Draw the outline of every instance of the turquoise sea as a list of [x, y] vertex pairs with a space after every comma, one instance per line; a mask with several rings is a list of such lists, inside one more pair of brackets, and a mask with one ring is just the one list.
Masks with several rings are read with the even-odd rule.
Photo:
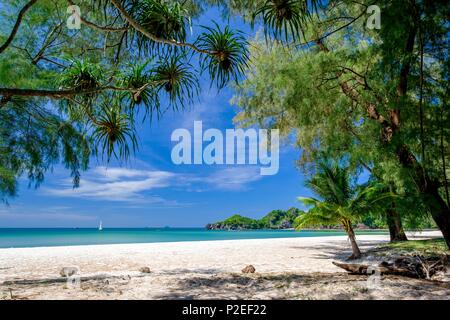
[[[207, 230], [203, 228], [106, 228], [101, 231], [96, 229], [82, 228], [78, 229], [60, 228], [0, 228], [0, 248], [23, 247], [60, 246], [102, 244], [141, 243], [164, 242], [191, 241], [221, 240], [244, 239], [279, 238], [328, 236], [345, 235], [343, 231], [305, 231], [283, 230], [228, 231], [212, 230]], [[387, 234], [386, 231], [361, 231], [357, 234]]]

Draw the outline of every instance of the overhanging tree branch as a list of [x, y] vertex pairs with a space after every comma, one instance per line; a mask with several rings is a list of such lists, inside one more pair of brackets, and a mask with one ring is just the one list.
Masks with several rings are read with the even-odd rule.
[[[97, 93], [108, 90], [115, 91], [125, 91], [137, 94], [141, 93], [145, 89], [150, 86], [157, 85], [166, 82], [164, 81], [153, 81], [146, 84], [139, 88], [125, 88], [113, 86], [104, 86], [96, 88], [82, 90], [76, 89], [59, 90], [33, 89], [7, 88], [0, 88], [0, 94], [2, 97], [1, 101], [5, 100], [6, 102], [10, 101], [11, 97], [17, 96], [24, 97], [44, 97], [54, 99], [64, 99], [72, 97], [78, 95], [83, 95]], [[1, 107], [4, 104], [0, 104]]]
[[314, 43], [318, 44], [317, 43], [321, 42], [325, 39], [334, 34], [348, 27], [361, 18], [366, 12], [367, 11], [362, 11], [362, 12], [348, 22], [341, 26], [321, 36], [314, 39], [308, 40], [304, 42], [294, 44], [295, 47], [299, 47], [310, 44]]
[[144, 28], [136, 21], [131, 16], [121, 4], [116, 0], [111, 0], [111, 2], [117, 9], [122, 15], [129, 24], [137, 31], [141, 33], [148, 38], [158, 43], [175, 46], [183, 47], [187, 47], [199, 53], [212, 55], [215, 53], [205, 50], [199, 48], [193, 44], [189, 43], [180, 42], [175, 40], [168, 39], [164, 39], [157, 37], [153, 34], [148, 31]]
[[[362, 103], [367, 112], [369, 118], [376, 121], [381, 124], [382, 128], [382, 139], [387, 142], [391, 140], [393, 133], [394, 129], [389, 121], [383, 116], [378, 112], [376, 104], [367, 102], [360, 101], [360, 95], [358, 91], [353, 87], [349, 85], [346, 81], [338, 81], [340, 87], [342, 92], [349, 98], [356, 103]], [[322, 40], [317, 40], [316, 44], [322, 52], [328, 52], [330, 51], [326, 45], [324, 44]], [[343, 70], [335, 74], [339, 78], [343, 74]], [[368, 86], [365, 87], [368, 88]]]
[[38, 0], [31, 0], [21, 9], [18, 16], [15, 24], [10, 34], [10, 35], [6, 41], [1, 47], [0, 45], [0, 54], [10, 45], [14, 38], [19, 28], [23, 18], [26, 13]]

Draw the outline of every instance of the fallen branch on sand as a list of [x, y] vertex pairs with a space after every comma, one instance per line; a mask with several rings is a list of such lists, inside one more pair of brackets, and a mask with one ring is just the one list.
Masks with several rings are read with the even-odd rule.
[[376, 271], [386, 275], [395, 275], [421, 279], [429, 279], [438, 272], [445, 270], [449, 260], [449, 256], [437, 257], [430, 257], [414, 256], [412, 257], [399, 257], [392, 262], [382, 261], [378, 266], [374, 266], [365, 264], [354, 264], [333, 262], [333, 264], [347, 271], [352, 274], [365, 275], [371, 275]]
[[376, 267], [370, 265], [360, 264], [353, 264], [333, 262], [333, 264], [347, 271], [352, 274], [365, 275], [371, 275], [376, 268], [381, 274], [400, 275], [415, 278], [419, 278], [416, 273], [407, 269], [403, 268], [396, 267], [388, 265], [383, 267], [381, 264]]
[[[4, 281], [2, 284], [6, 286], [13, 285], [30, 285], [64, 283], [68, 281], [68, 277], [59, 277], [55, 278], [33, 279], [24, 279], [18, 280]], [[119, 275], [101, 274], [96, 275], [78, 277], [81, 282], [88, 281], [98, 281], [110, 279], [125, 279], [138, 278], [148, 276], [148, 274], [126, 275]]]

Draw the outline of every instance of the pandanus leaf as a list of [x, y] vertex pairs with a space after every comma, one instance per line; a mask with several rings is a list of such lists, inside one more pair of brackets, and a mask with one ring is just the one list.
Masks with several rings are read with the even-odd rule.
[[249, 56], [248, 51], [248, 42], [241, 32], [231, 30], [227, 25], [222, 31], [219, 25], [215, 22], [215, 28], [205, 27], [206, 32], [202, 33], [197, 40], [197, 46], [201, 49], [209, 52], [210, 54], [204, 54], [201, 63], [203, 69], [208, 69], [212, 82], [216, 82], [217, 88], [222, 88], [231, 80], [237, 81], [240, 75], [244, 73]]
[[127, 160], [129, 157], [131, 152], [135, 152], [137, 148], [137, 140], [134, 129], [133, 123], [128, 114], [121, 112], [120, 108], [113, 106], [108, 106], [106, 103], [102, 108], [94, 124], [95, 128], [93, 133], [93, 137], [98, 149], [102, 150], [102, 153], [107, 155], [108, 161], [113, 156], [120, 160]]
[[193, 101], [194, 97], [198, 95], [199, 85], [196, 75], [192, 72], [193, 68], [186, 60], [184, 55], [178, 55], [172, 54], [165, 57], [158, 62], [153, 75], [155, 81], [158, 83], [157, 90], [168, 95], [171, 104], [176, 110], [179, 105], [183, 108], [189, 103]]
[[119, 82], [122, 87], [132, 89], [131, 91], [124, 93], [124, 98], [129, 102], [131, 115], [141, 109], [135, 110], [143, 105], [145, 112], [143, 121], [148, 113], [152, 114], [152, 113], [159, 110], [159, 101], [155, 86], [155, 81], [153, 73], [149, 65], [151, 60], [145, 61], [147, 62], [131, 65], [127, 72], [122, 75]]
[[[181, 42], [186, 42], [186, 26], [188, 26], [190, 21], [187, 12], [179, 2], [170, 3], [162, 0], [142, 0], [134, 5], [130, 6], [132, 15], [137, 22], [149, 32], [158, 38], [168, 40], [173, 40]], [[159, 44], [148, 38], [140, 33], [136, 33], [139, 50], [147, 50], [155, 46], [159, 47]]]
[[290, 39], [296, 41], [302, 36], [304, 37], [306, 26], [313, 13], [317, 11], [322, 2], [321, 0], [267, 0], [253, 15], [253, 23], [255, 23], [256, 18], [261, 15], [266, 35], [269, 34], [278, 39], [283, 39], [287, 41]]
[[88, 62], [84, 60], [74, 60], [71, 65], [62, 72], [59, 82], [61, 86], [67, 89], [72, 89], [85, 90], [94, 89], [100, 86], [102, 78], [102, 71], [100, 67], [96, 64]]

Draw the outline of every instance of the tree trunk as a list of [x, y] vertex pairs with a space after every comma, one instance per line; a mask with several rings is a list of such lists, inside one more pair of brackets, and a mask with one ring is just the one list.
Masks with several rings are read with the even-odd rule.
[[425, 200], [431, 212], [431, 216], [442, 233], [447, 246], [450, 250], [450, 209], [449, 207], [439, 193], [438, 188], [435, 184], [430, 183], [425, 187], [424, 193], [426, 198]]
[[390, 236], [390, 242], [404, 241], [408, 240], [402, 226], [400, 215], [396, 209], [395, 207], [395, 203], [392, 203], [392, 205], [386, 212], [387, 225], [388, 225]]
[[429, 177], [427, 173], [421, 165], [417, 161], [414, 156], [409, 150], [407, 146], [404, 145], [396, 151], [401, 165], [408, 168], [412, 168], [414, 172], [414, 178], [424, 198], [425, 202], [429, 209], [432, 217], [438, 227], [442, 233], [448, 248], [450, 249], [450, 208], [439, 193], [438, 189], [440, 185], [439, 181]]
[[450, 206], [450, 199], [448, 182], [446, 172], [446, 161], [445, 157], [444, 138], [444, 122], [443, 117], [444, 109], [444, 105], [447, 105], [446, 104], [445, 100], [442, 105], [440, 121], [440, 129], [441, 133], [440, 142], [440, 146], [442, 165], [442, 172], [444, 183], [444, 187], [446, 198], [447, 205]]
[[344, 220], [343, 222], [344, 228], [346, 231], [348, 235], [349, 239], [351, 243], [352, 249], [352, 255], [348, 258], [349, 260], [361, 258], [361, 253], [356, 241], [355, 234], [350, 220]]

